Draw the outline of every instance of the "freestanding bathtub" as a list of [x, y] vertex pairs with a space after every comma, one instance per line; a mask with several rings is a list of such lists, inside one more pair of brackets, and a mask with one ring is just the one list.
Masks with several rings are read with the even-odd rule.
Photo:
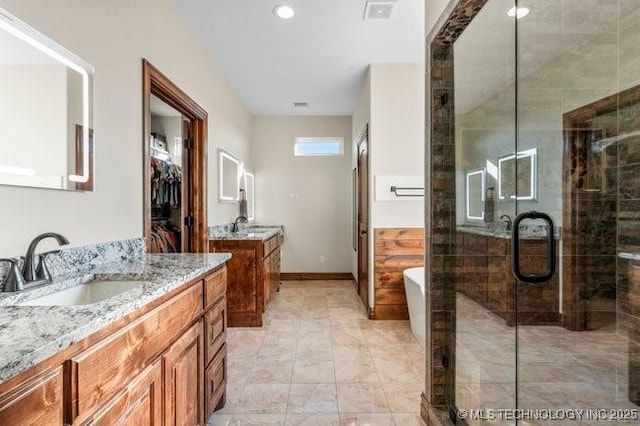
[[411, 331], [415, 338], [423, 345], [425, 344], [425, 329], [426, 317], [425, 294], [425, 267], [417, 267], [403, 270], [405, 290], [409, 312]]

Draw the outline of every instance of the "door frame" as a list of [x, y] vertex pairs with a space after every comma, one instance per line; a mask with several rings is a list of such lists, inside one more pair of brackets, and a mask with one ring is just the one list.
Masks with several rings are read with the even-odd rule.
[[[355, 226], [357, 231], [357, 273], [358, 293], [363, 302], [366, 309], [368, 318], [372, 319], [374, 315], [374, 308], [370, 307], [369, 302], [369, 278], [370, 270], [369, 251], [370, 245], [369, 234], [369, 229], [364, 232], [367, 236], [366, 244], [363, 244], [361, 236], [363, 231], [360, 227], [362, 213], [361, 212], [363, 193], [363, 179], [361, 178], [360, 155], [360, 148], [363, 143], [367, 144], [366, 176], [364, 182], [366, 190], [366, 223], [368, 228], [370, 223], [370, 219], [369, 176], [370, 167], [369, 154], [369, 124], [366, 124], [356, 142], [356, 157], [357, 203], [356, 222]], [[365, 283], [361, 283], [363, 274], [366, 274]], [[361, 258], [364, 260], [365, 268], [361, 268]], [[364, 250], [364, 256], [361, 255]]]
[[149, 136], [151, 132], [150, 94], [154, 94], [191, 121], [191, 133], [193, 142], [190, 152], [187, 168], [189, 172], [186, 189], [189, 193], [187, 210], [191, 212], [193, 219], [193, 226], [186, 227], [189, 233], [190, 246], [187, 251], [194, 253], [204, 253], [208, 252], [207, 235], [207, 144], [208, 116], [207, 112], [153, 65], [146, 59], [142, 59], [143, 79], [143, 123], [142, 136], [143, 144], [143, 218], [145, 242], [149, 248], [151, 233], [151, 177], [149, 164], [150, 158]]

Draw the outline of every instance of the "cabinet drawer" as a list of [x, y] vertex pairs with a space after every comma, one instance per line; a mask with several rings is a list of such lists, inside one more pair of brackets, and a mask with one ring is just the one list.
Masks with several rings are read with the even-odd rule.
[[162, 362], [159, 358], [123, 389], [123, 391], [95, 414], [84, 424], [95, 426], [128, 425], [160, 425], [162, 421]]
[[143, 316], [90, 349], [72, 358], [69, 362], [71, 381], [71, 408], [72, 420], [82, 419], [91, 414], [137, 375], [196, 319], [202, 314], [202, 285], [198, 283]]
[[226, 291], [227, 281], [227, 270], [225, 266], [211, 275], [206, 277], [204, 281], [205, 303], [205, 308], [211, 306], [216, 300], [225, 295]]
[[207, 365], [225, 342], [226, 338], [226, 330], [227, 326], [226, 321], [227, 313], [226, 298], [222, 297], [210, 311], [205, 314], [205, 365]]
[[227, 373], [226, 370], [226, 345], [223, 345], [211, 364], [205, 371], [205, 400], [206, 418], [209, 418], [216, 409], [222, 408], [225, 402], [224, 397], [226, 386]]
[[31, 426], [48, 425], [54, 426], [63, 424], [63, 381], [62, 366], [40, 375], [19, 386], [18, 388], [0, 396], [0, 425], [27, 425]]

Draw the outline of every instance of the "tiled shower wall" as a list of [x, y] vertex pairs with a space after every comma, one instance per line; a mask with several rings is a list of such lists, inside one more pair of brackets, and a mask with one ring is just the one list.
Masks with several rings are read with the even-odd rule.
[[455, 387], [456, 294], [455, 290], [456, 278], [458, 274], [456, 248], [456, 184], [455, 131], [453, 43], [486, 2], [486, 0], [462, 0], [454, 9], [445, 25], [429, 48], [430, 90], [430, 116], [427, 121], [431, 128], [426, 148], [428, 170], [426, 188], [430, 188], [430, 196], [425, 211], [428, 226], [425, 230], [427, 248], [430, 258], [428, 262], [426, 295], [427, 305], [427, 356], [426, 387], [423, 404], [423, 418], [446, 415], [454, 405]]

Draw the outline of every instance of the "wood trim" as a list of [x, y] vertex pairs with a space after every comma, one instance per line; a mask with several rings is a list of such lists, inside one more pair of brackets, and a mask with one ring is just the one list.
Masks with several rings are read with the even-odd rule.
[[151, 231], [151, 192], [151, 180], [149, 167], [150, 151], [148, 140], [151, 130], [150, 95], [153, 94], [158, 97], [178, 111], [191, 122], [191, 133], [194, 143], [188, 166], [190, 175], [187, 188], [190, 194], [188, 198], [188, 209], [194, 217], [194, 225], [190, 231], [190, 245], [188, 252], [201, 253], [207, 252], [208, 248], [207, 215], [207, 174], [208, 116], [206, 111], [147, 60], [143, 59], [143, 187], [144, 237], [148, 247]]
[[[89, 162], [88, 167], [89, 179], [86, 183], [78, 182], [74, 183], [76, 190], [85, 191], [94, 191], [94, 178], [95, 180], [94, 171], [94, 134], [93, 129], [89, 129], [89, 139], [88, 150], [89, 148], [88, 159]], [[84, 151], [83, 130], [82, 125], [75, 124], [76, 155], [75, 162], [76, 160], [76, 174], [81, 175], [83, 174]]]
[[319, 273], [294, 272], [292, 273], [281, 273], [281, 281], [304, 281], [327, 280], [349, 280], [347, 281], [355, 280], [353, 274], [349, 272]]
[[[562, 326], [568, 330], [581, 331], [590, 328], [588, 307], [583, 295], [583, 287], [588, 275], [592, 274], [594, 261], [598, 260], [604, 264], [610, 264], [614, 268], [617, 261], [616, 254], [603, 249], [612, 242], [619, 245], [618, 229], [609, 227], [610, 217], [600, 218], [599, 212], [591, 210], [590, 205], [596, 202], [602, 203], [606, 202], [615, 203], [619, 201], [617, 194], [609, 194], [605, 191], [586, 189], [589, 172], [587, 164], [591, 146], [587, 141], [586, 135], [595, 131], [592, 120], [600, 116], [613, 113], [623, 108], [636, 104], [640, 98], [640, 84], [575, 109], [564, 114], [563, 119], [564, 154], [563, 159], [563, 250], [561, 254], [564, 267], [563, 284], [563, 313], [561, 317]], [[589, 235], [596, 227], [601, 240], [599, 244], [589, 240]], [[585, 211], [589, 215], [590, 223], [589, 230], [583, 227]], [[622, 130], [617, 127], [607, 136], [616, 136]]]

